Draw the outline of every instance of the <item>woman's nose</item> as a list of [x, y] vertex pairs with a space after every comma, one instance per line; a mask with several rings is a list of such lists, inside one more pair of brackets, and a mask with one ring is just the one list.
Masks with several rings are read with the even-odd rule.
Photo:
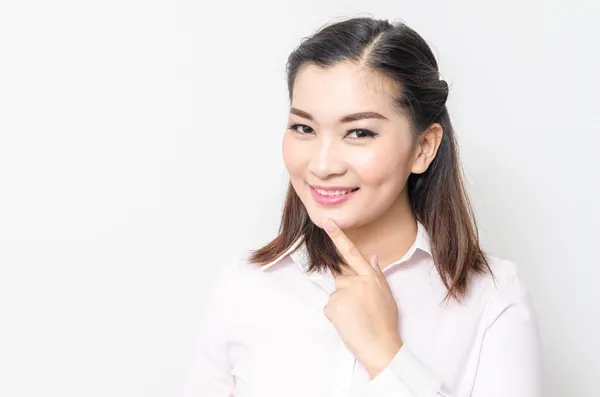
[[310, 154], [309, 171], [319, 178], [323, 180], [330, 178], [332, 176], [336, 176], [343, 175], [346, 171], [346, 166], [343, 160], [341, 150], [334, 143], [329, 140], [318, 140]]

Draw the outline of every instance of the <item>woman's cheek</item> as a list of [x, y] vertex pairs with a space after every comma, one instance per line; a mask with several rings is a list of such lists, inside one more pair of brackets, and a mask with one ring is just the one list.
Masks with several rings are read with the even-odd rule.
[[378, 185], [389, 177], [394, 171], [394, 162], [385, 151], [374, 151], [364, 151], [361, 153], [355, 153], [351, 162], [355, 171], [359, 176], [362, 183], [369, 185]]
[[410, 171], [401, 153], [384, 152], [386, 151], [368, 157], [365, 156], [355, 169], [359, 175], [362, 184], [368, 186], [377, 187], [388, 186], [394, 190], [397, 190], [397, 184], [402, 184], [405, 175], [407, 177]]
[[293, 141], [295, 140], [289, 134], [287, 131], [283, 139], [282, 150], [284, 164], [290, 175], [297, 173], [301, 163], [300, 152], [297, 147], [297, 143]]

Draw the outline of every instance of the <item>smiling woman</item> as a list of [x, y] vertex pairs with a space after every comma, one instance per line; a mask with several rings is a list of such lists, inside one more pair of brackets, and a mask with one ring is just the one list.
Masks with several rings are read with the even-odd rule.
[[427, 43], [407, 25], [368, 18], [355, 18], [327, 26], [300, 44], [288, 59], [288, 85], [291, 102], [288, 125], [283, 138], [283, 159], [291, 179], [278, 235], [267, 245], [255, 251], [248, 260], [227, 266], [215, 291], [186, 396], [241, 397], [310, 397], [391, 396], [397, 397], [472, 396], [541, 397], [541, 357], [537, 326], [532, 303], [515, 265], [482, 252], [476, 226], [462, 181], [454, 134], [447, 108], [448, 86], [440, 77], [437, 63]]

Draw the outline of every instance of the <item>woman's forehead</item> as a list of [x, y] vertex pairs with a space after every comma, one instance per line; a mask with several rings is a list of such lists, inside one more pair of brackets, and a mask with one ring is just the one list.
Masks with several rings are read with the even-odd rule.
[[385, 112], [389, 112], [393, 110], [395, 91], [395, 84], [385, 76], [358, 64], [350, 62], [345, 62], [324, 68], [312, 64], [304, 66], [298, 71], [294, 85], [292, 99], [293, 106], [311, 112], [307, 109], [324, 112], [326, 108], [330, 112], [337, 108], [339, 113], [350, 113], [354, 111], [378, 110]]

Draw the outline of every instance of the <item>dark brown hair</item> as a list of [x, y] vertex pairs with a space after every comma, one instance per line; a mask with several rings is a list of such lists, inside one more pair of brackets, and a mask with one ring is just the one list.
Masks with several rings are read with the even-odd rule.
[[[410, 116], [415, 138], [435, 122], [443, 127], [443, 137], [436, 156], [425, 173], [411, 174], [407, 182], [408, 196], [415, 216], [423, 225], [429, 235], [434, 263], [448, 291], [446, 298], [452, 297], [458, 300], [466, 294], [470, 276], [475, 273], [483, 273], [490, 270], [485, 254], [480, 247], [475, 219], [463, 184], [461, 168], [453, 129], [446, 105], [449, 89], [447, 83], [440, 78], [437, 62], [430, 48], [421, 36], [404, 24], [369, 18], [354, 18], [326, 26], [303, 42], [288, 58], [287, 73], [289, 96], [291, 101], [296, 74], [302, 65], [309, 64], [326, 67], [345, 61], [360, 62], [371, 70], [384, 75], [395, 83], [398, 90], [395, 103], [401, 111], [405, 111]], [[320, 270], [327, 268], [339, 274], [345, 262], [325, 232], [312, 222], [304, 205], [290, 184], [288, 189], [278, 236], [268, 244], [252, 253], [249, 262], [261, 265], [269, 263], [287, 250], [300, 238], [304, 237], [310, 260], [309, 270]]]

